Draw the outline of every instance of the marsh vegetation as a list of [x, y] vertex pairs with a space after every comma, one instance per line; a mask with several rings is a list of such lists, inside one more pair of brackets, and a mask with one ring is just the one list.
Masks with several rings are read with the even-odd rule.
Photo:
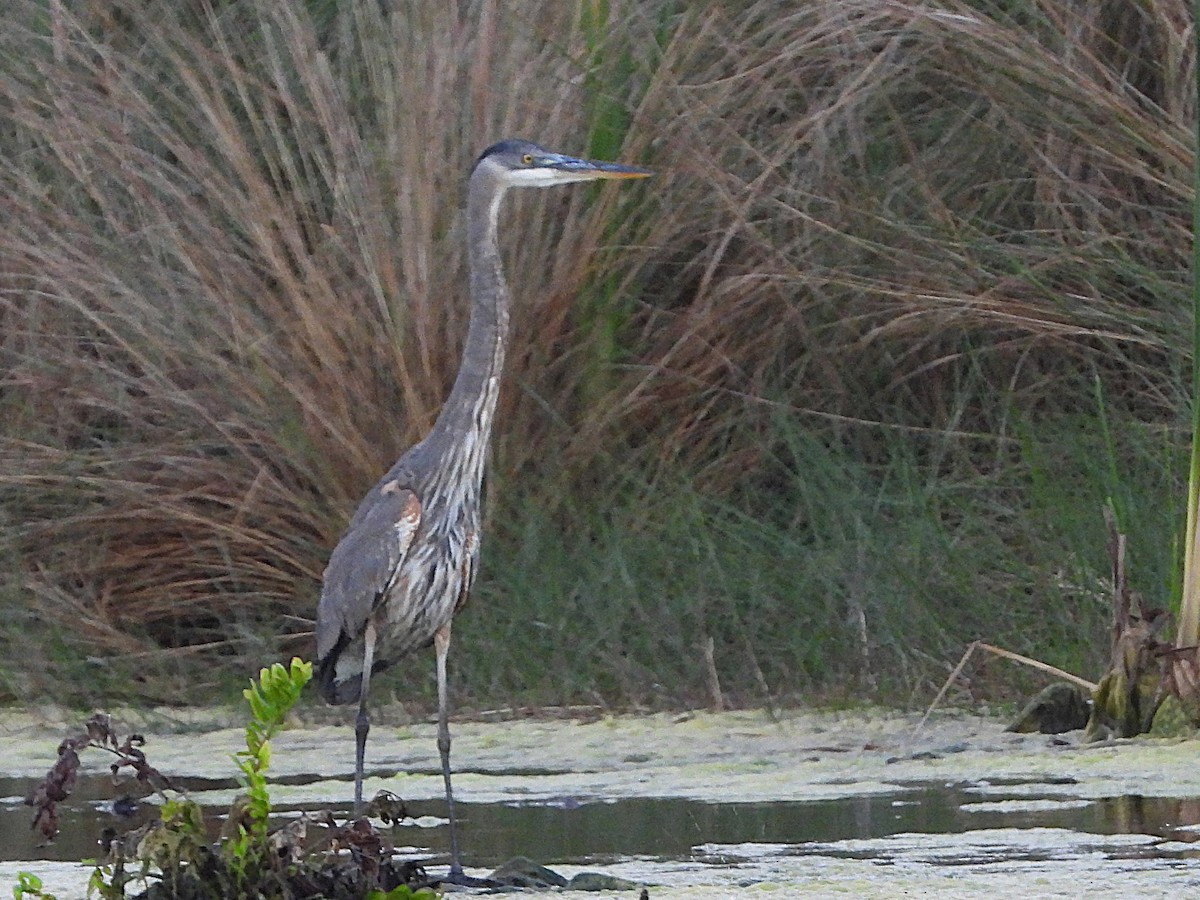
[[[1103, 507], [1110, 499], [1130, 539], [1132, 586], [1165, 606], [1176, 577], [1189, 413], [1191, 209], [1197, 79], [1192, 16], [1184, 0], [1129, 3], [1076, 0], [687, 4], [664, 0], [457, 4], [11, 0], [0, 15], [0, 604], [0, 699], [192, 699], [230, 691], [267, 660], [307, 654], [321, 569], [358, 496], [432, 421], [454, 373], [465, 323], [462, 187], [475, 152], [499, 136], [520, 135], [579, 154], [648, 165], [661, 174], [644, 188], [519, 198], [506, 239], [517, 340], [499, 413], [483, 570], [461, 633], [454, 684], [460, 705], [593, 704], [647, 708], [712, 702], [787, 703], [817, 695], [928, 696], [967, 642], [981, 637], [1094, 678], [1108, 656]], [[432, 667], [420, 665], [390, 681], [405, 700], [430, 697]], [[992, 696], [1024, 687], [1008, 668], [979, 676]]]

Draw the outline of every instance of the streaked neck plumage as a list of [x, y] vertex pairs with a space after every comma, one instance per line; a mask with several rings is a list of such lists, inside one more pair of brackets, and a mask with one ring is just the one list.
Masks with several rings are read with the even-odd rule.
[[497, 166], [485, 161], [475, 168], [469, 183], [467, 218], [471, 305], [470, 320], [460, 367], [450, 395], [424, 444], [446, 455], [459, 455], [452, 465], [442, 467], [442, 472], [449, 477], [448, 485], [477, 486], [482, 476], [504, 361], [509, 325], [509, 296], [503, 275], [497, 236], [499, 208], [507, 187]]

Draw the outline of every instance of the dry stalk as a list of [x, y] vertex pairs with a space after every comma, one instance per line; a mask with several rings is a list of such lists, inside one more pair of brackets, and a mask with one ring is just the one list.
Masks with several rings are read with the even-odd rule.
[[1038, 660], [976, 640], [969, 645], [922, 717], [915, 727], [912, 736], [915, 737], [923, 728], [930, 716], [941, 702], [953, 683], [961, 673], [976, 649], [985, 650], [995, 655], [1026, 665], [1070, 682], [1090, 692], [1094, 691], [1098, 685], [1079, 676]]

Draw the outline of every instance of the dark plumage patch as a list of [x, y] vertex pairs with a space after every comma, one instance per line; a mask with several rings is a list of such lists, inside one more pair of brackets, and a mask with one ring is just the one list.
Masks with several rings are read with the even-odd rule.
[[348, 703], [358, 700], [361, 684], [361, 675], [344, 682], [335, 681], [335, 664], [346, 641], [342, 639], [331, 654], [318, 662], [315, 681], [320, 696], [329, 704], [336, 705]]
[[491, 145], [484, 150], [476, 161], [477, 166], [482, 160], [494, 155], [510, 155], [521, 154], [526, 152], [541, 153], [545, 152], [541, 147], [528, 141], [519, 139], [506, 139]]
[[[318, 663], [315, 681], [320, 695], [330, 705], [340, 705], [359, 701], [362, 679], [361, 675], [356, 675], [349, 679], [340, 682], [335, 679], [335, 663], [340, 651], [340, 646], [335, 653]], [[376, 659], [372, 667], [373, 676], [390, 667], [394, 661]]]

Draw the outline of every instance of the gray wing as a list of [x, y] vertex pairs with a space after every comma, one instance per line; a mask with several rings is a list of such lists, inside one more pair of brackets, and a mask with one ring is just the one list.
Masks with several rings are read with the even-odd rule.
[[392, 582], [415, 537], [421, 518], [421, 505], [415, 493], [395, 480], [388, 480], [370, 493], [356, 513], [348, 529], [332, 553], [325, 572], [317, 619], [317, 659], [322, 661], [363, 632], [367, 619]]

